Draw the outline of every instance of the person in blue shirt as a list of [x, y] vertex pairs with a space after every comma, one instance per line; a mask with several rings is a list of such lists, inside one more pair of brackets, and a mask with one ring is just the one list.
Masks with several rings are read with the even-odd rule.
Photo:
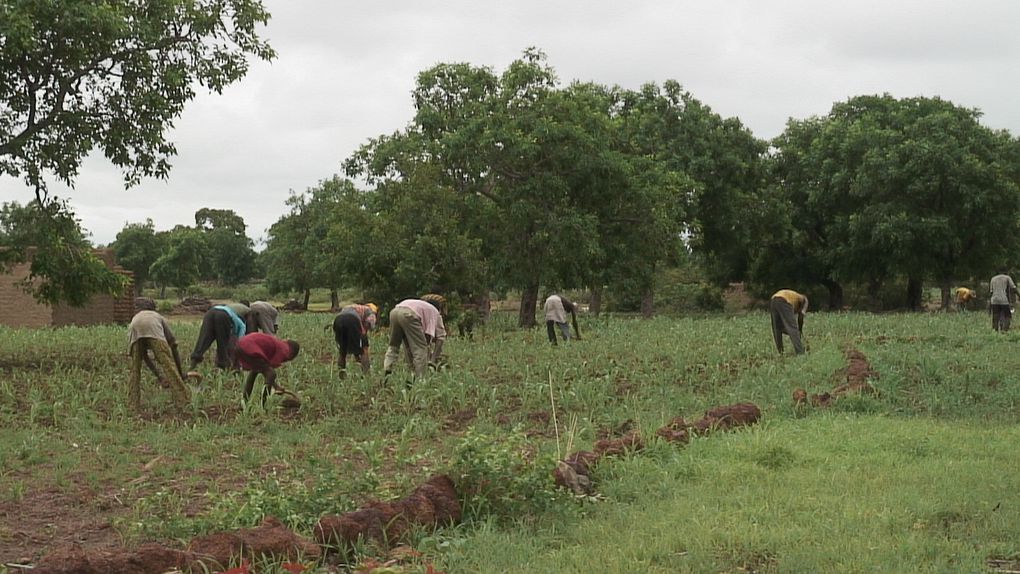
[[215, 363], [217, 368], [224, 369], [236, 368], [235, 357], [236, 341], [247, 333], [246, 319], [250, 311], [248, 306], [238, 303], [213, 306], [204, 316], [196, 345], [190, 357], [189, 375], [202, 362], [204, 355], [214, 341], [217, 347]]

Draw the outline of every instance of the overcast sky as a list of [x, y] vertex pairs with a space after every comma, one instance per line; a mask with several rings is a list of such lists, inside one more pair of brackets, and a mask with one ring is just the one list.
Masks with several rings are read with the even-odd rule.
[[[723, 117], [737, 117], [761, 139], [781, 134], [788, 119], [827, 114], [833, 103], [858, 95], [888, 92], [897, 97], [938, 96], [984, 112], [983, 124], [1020, 135], [1020, 2], [1013, 0], [849, 0], [634, 1], [482, 0], [431, 1], [263, 0], [273, 16], [263, 33], [279, 54], [272, 63], [255, 62], [247, 76], [220, 95], [202, 93], [187, 106], [170, 137], [179, 149], [168, 180], [150, 180], [125, 191], [120, 173], [99, 156], [86, 161], [73, 191], [51, 184], [51, 192], [68, 197], [96, 244], [109, 243], [126, 223], [153, 219], [158, 230], [194, 223], [193, 213], [203, 207], [233, 209], [246, 219], [250, 235], [258, 241], [285, 210], [284, 202], [291, 191], [303, 191], [340, 171], [340, 163], [368, 139], [405, 128], [413, 113], [410, 97], [417, 73], [440, 62], [466, 62], [501, 72], [530, 45], [542, 49], [564, 85], [576, 79], [635, 89], [644, 83], [673, 79]], [[0, 176], [0, 200], [28, 201], [33, 195], [19, 180]]]

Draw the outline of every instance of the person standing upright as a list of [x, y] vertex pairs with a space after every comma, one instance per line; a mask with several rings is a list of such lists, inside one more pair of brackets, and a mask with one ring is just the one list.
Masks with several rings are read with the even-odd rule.
[[996, 331], [1007, 332], [1010, 326], [1012, 313], [1011, 304], [1016, 300], [1017, 286], [1007, 272], [1005, 268], [1001, 268], [998, 274], [991, 278], [989, 285], [990, 289], [990, 307], [993, 329]]
[[774, 340], [777, 349], [781, 355], [784, 351], [782, 338], [784, 333], [789, 336], [794, 347], [795, 353], [799, 355], [805, 353], [801, 338], [803, 328], [804, 318], [808, 308], [808, 301], [807, 297], [795, 291], [787, 289], [782, 289], [773, 294], [769, 304]]

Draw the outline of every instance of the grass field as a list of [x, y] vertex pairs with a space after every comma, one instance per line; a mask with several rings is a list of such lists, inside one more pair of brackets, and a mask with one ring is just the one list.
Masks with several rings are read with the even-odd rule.
[[[980, 572], [1020, 556], [1020, 453], [1020, 333], [995, 334], [985, 313], [949, 314], [811, 314], [806, 323], [807, 356], [776, 356], [765, 314], [644, 320], [608, 317], [581, 321], [584, 340], [551, 348], [542, 330], [517, 331], [508, 317], [498, 317], [471, 341], [453, 338], [448, 343], [449, 368], [409, 387], [405, 368], [385, 382], [379, 373], [385, 333], [374, 336], [375, 373], [338, 378], [327, 314], [285, 315], [280, 334], [303, 342], [302, 356], [281, 370], [281, 382], [305, 400], [297, 413], [241, 403], [241, 376], [209, 370], [187, 413], [173, 414], [168, 391], [143, 378], [143, 413], [130, 413], [125, 406], [128, 367], [124, 327], [0, 331], [0, 562], [34, 561], [58, 544], [77, 540], [88, 546], [186, 541], [193, 535], [257, 524], [271, 514], [305, 535], [322, 514], [351, 510], [368, 500], [399, 498], [434, 472], [448, 472], [467, 483], [482, 477], [499, 487], [466, 499], [467, 522], [457, 527], [415, 534], [411, 542], [422, 555], [396, 571], [425, 572], [425, 561], [446, 572]], [[599, 496], [580, 499], [551, 487], [552, 462], [628, 421], [649, 439], [647, 450], [601, 463], [595, 474]], [[763, 422], [754, 428], [697, 438], [685, 447], [652, 440], [654, 430], [678, 414], [696, 419], [708, 407], [750, 400], [763, 408]], [[863, 351], [878, 374], [879, 397], [847, 397], [828, 410], [796, 409], [790, 397], [795, 387], [818, 393], [838, 385], [848, 347]], [[172, 319], [186, 357], [197, 334], [197, 317]], [[360, 560], [372, 558], [376, 549], [365, 548]]]

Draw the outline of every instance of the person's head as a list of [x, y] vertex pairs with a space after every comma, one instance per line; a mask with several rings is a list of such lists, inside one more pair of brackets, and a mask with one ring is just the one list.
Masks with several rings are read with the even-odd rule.
[[1009, 274], [1008, 273], [1008, 269], [1004, 266], [999, 268], [998, 269], [997, 273], [1001, 275]]
[[431, 304], [439, 311], [441, 315], [445, 316], [447, 311], [447, 303], [445, 298], [441, 295], [433, 293], [422, 295], [421, 300], [425, 301]]
[[374, 314], [378, 315], [378, 306], [375, 304], [370, 302], [365, 304]]
[[300, 346], [297, 340], [291, 340], [287, 339], [286, 342], [290, 350], [289, 359], [287, 360], [293, 360], [299, 354], [300, 350]]
[[142, 311], [155, 311], [157, 308], [155, 301], [149, 298], [140, 297], [135, 299], [135, 312]]
[[245, 299], [243, 299], [239, 301], [239, 303], [247, 307], [250, 307], [251, 305], [250, 301]]

